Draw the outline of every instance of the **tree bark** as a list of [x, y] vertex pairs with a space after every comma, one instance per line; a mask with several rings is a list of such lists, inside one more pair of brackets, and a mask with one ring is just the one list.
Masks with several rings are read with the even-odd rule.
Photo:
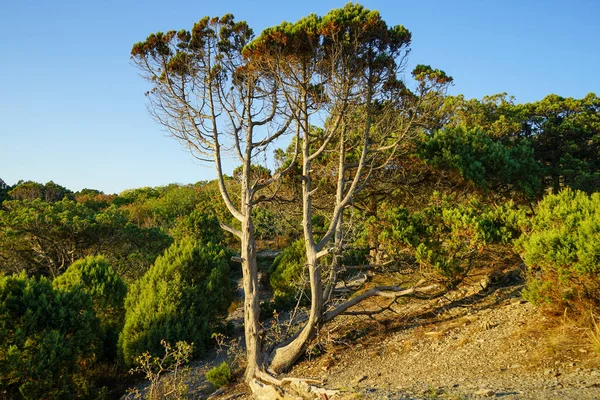
[[308, 259], [308, 265], [310, 278], [311, 296], [311, 307], [308, 320], [302, 330], [288, 343], [275, 349], [270, 357], [269, 370], [276, 373], [280, 373], [290, 368], [304, 353], [308, 345], [315, 337], [322, 324], [323, 308], [323, 297], [321, 277], [315, 251], [310, 251]]
[[244, 325], [247, 361], [247, 365], [244, 378], [248, 381], [253, 378], [257, 373], [257, 369], [261, 367], [262, 363], [262, 342], [259, 330], [259, 311], [258, 272], [256, 256], [256, 244], [254, 237], [252, 222], [248, 217], [242, 223], [242, 252], [241, 250], [242, 263], [244, 298]]

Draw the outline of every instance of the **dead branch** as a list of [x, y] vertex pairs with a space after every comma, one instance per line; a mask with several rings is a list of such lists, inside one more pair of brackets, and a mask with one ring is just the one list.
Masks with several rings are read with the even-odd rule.
[[356, 297], [346, 302], [339, 305], [332, 310], [325, 313], [323, 319], [324, 323], [330, 321], [350, 308], [369, 298], [376, 296], [391, 298], [396, 298], [404, 296], [410, 296], [414, 294], [429, 292], [437, 288], [437, 284], [417, 288], [416, 287], [405, 289], [395, 286], [387, 286], [375, 287]]

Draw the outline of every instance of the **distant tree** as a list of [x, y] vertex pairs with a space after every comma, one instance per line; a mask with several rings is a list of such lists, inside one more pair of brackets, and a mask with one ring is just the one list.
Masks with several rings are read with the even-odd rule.
[[73, 198], [73, 192], [70, 190], [51, 181], [44, 184], [44, 200], [47, 202], [56, 202], [61, 200], [66, 197], [72, 200]]
[[118, 205], [120, 209], [126, 212], [130, 220], [139, 226], [145, 228], [155, 227], [168, 231], [172, 228], [175, 221], [180, 217], [188, 214], [192, 212], [200, 201], [200, 195], [201, 189], [193, 185], [184, 185], [173, 184], [163, 187], [145, 188], [127, 191], [121, 194], [113, 200], [114, 204]]
[[566, 186], [576, 189], [584, 190], [589, 193], [600, 190], [600, 99], [596, 94], [591, 93], [582, 99], [565, 98], [555, 95], [550, 95], [538, 102], [524, 105], [528, 117], [525, 128], [524, 135], [532, 140], [536, 158], [546, 166], [546, 182], [556, 193]]
[[92, 189], [83, 189], [77, 192], [73, 195], [74, 200], [85, 205], [93, 210], [98, 211], [108, 208], [112, 203], [116, 197], [116, 195], [107, 195], [102, 192], [98, 190]]
[[85, 373], [95, 362], [99, 354], [98, 321], [93, 310], [91, 298], [81, 288], [77, 287], [70, 291], [55, 291], [50, 281], [45, 278], [28, 278], [25, 274], [9, 276], [0, 275], [0, 391], [4, 397], [14, 399], [67, 399], [84, 398], [90, 395], [90, 385]]
[[31, 181], [19, 181], [9, 193], [10, 197], [15, 200], [27, 200], [32, 201], [36, 199], [40, 199], [49, 202], [56, 202], [61, 200], [66, 197], [72, 198], [73, 192], [66, 188], [57, 184], [52, 181], [48, 182], [44, 185]]
[[127, 217], [114, 206], [98, 213], [82, 204], [65, 198], [61, 201], [48, 203], [39, 199], [18, 201], [19, 200], [6, 201], [4, 205], [5, 210], [0, 210], [0, 266], [4, 272], [15, 272], [24, 270], [36, 274], [44, 274], [56, 277], [63, 273], [75, 260], [91, 255], [104, 254], [121, 276], [131, 279], [141, 276], [172, 241], [168, 235], [155, 228], [143, 229], [128, 221]]
[[39, 183], [31, 181], [19, 181], [15, 186], [9, 193], [10, 197], [15, 200], [27, 200], [32, 201], [36, 199], [44, 199], [44, 186]]
[[8, 193], [11, 189], [12, 188], [1, 179], [0, 180], [0, 209], [2, 208], [2, 204], [4, 200], [6, 200], [10, 198], [8, 194]]

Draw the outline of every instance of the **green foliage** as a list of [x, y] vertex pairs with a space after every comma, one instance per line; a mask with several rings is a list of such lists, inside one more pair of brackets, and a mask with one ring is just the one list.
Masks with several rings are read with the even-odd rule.
[[462, 280], [471, 267], [474, 260], [484, 249], [487, 245], [494, 243], [509, 243], [519, 235], [525, 221], [524, 213], [517, 210], [510, 203], [501, 207], [493, 208], [475, 199], [465, 204], [457, 204], [451, 198], [435, 194], [429, 206], [420, 211], [412, 212], [402, 207], [395, 207], [383, 210], [380, 221], [370, 221], [381, 224], [382, 228], [379, 237], [380, 242], [388, 256], [397, 261], [406, 261], [407, 255], [414, 258], [425, 272], [434, 272], [448, 287], [454, 287]]
[[124, 191], [113, 201], [127, 213], [129, 219], [140, 227], [159, 227], [165, 230], [169, 230], [178, 217], [184, 216], [190, 214], [195, 208], [199, 201], [199, 189], [193, 185], [179, 186], [181, 185], [172, 184], [164, 187], [146, 188]]
[[272, 211], [267, 208], [261, 207], [257, 207], [253, 209], [253, 215], [252, 215], [255, 231], [255, 238], [262, 240], [272, 240], [278, 235], [284, 233], [280, 223], [281, 219], [276, 216]]
[[176, 241], [187, 238], [192, 239], [200, 245], [204, 245], [211, 243], [221, 245], [225, 245], [225, 238], [224, 233], [219, 224], [219, 221], [211, 214], [198, 210], [194, 210], [190, 214], [180, 217], [171, 232], [171, 234]]
[[582, 192], [566, 189], [557, 194], [550, 194], [541, 201], [531, 222], [530, 232], [519, 240], [516, 247], [531, 272], [528, 281], [524, 296], [535, 304], [544, 305], [560, 310], [566, 307], [577, 309], [592, 305], [597, 308], [600, 304], [600, 193], [588, 195]]
[[555, 95], [548, 95], [542, 101], [523, 105], [528, 117], [525, 126], [525, 134], [532, 139], [536, 158], [546, 165], [546, 182], [556, 193], [564, 186], [586, 191], [590, 193], [600, 191], [600, 99], [596, 94], [591, 93], [581, 99], [565, 98]]
[[87, 207], [92, 209], [97, 212], [98, 212], [107, 208], [112, 204], [116, 197], [116, 195], [107, 195], [100, 191], [92, 189], [83, 189], [80, 191], [75, 193], [74, 196], [75, 201], [83, 204]]
[[[259, 182], [263, 183], [272, 177], [271, 171], [267, 168], [261, 165], [257, 164], [251, 164], [249, 173], [251, 182]], [[237, 183], [241, 183], [242, 179], [243, 167], [240, 165], [234, 169], [233, 174], [233, 178]]]
[[508, 146], [490, 137], [479, 128], [469, 129], [461, 127], [440, 130], [424, 138], [421, 149], [421, 155], [436, 167], [457, 169], [463, 178], [488, 191], [499, 192], [509, 195], [515, 192], [522, 194], [527, 198], [534, 198], [540, 191], [543, 168], [534, 158], [533, 149], [528, 141], [520, 141], [514, 145]]
[[76, 287], [81, 287], [92, 299], [94, 311], [99, 319], [101, 331], [104, 340], [104, 353], [106, 358], [112, 361], [116, 360], [118, 336], [123, 326], [125, 313], [124, 308], [124, 301], [127, 289], [125, 284], [108, 263], [103, 256], [91, 256], [73, 263], [64, 274], [53, 280], [53, 287], [62, 291], [69, 291]]
[[463, 96], [449, 97], [446, 102], [438, 128], [463, 126], [469, 129], [481, 129], [489, 136], [509, 147], [517, 146], [524, 139], [531, 143], [534, 158], [542, 167], [543, 186], [558, 192], [564, 185], [590, 193], [600, 190], [600, 104], [600, 98], [591, 92], [582, 99], [566, 98], [550, 94], [540, 101], [522, 104], [515, 104], [514, 99], [502, 94], [485, 97], [481, 100], [474, 99], [465, 100]]
[[84, 398], [90, 395], [90, 387], [84, 372], [95, 362], [99, 352], [98, 321], [93, 310], [91, 298], [79, 286], [70, 291], [58, 291], [53, 289], [50, 281], [45, 278], [28, 278], [22, 274], [17, 276], [0, 276], [0, 393], [9, 398], [40, 399], [57, 399]]
[[295, 296], [299, 288], [304, 288], [308, 282], [306, 263], [306, 257], [305, 246], [303, 238], [294, 242], [283, 250], [275, 259], [270, 270], [270, 283], [276, 297], [286, 297]]
[[66, 188], [57, 184], [52, 181], [48, 182], [44, 185], [31, 181], [19, 181], [12, 190], [11, 189], [8, 193], [11, 198], [15, 200], [27, 200], [32, 201], [38, 199], [48, 202], [55, 202], [63, 200], [65, 197], [72, 198], [73, 192]]
[[2, 209], [2, 203], [6, 200], [10, 198], [8, 194], [8, 193], [12, 188], [1, 179], [0, 180], [0, 209]]
[[226, 362], [222, 362], [219, 366], [211, 368], [206, 374], [206, 378], [213, 386], [218, 387], [223, 387], [228, 385], [232, 379], [232, 375], [231, 370], [229, 366]]
[[6, 272], [16, 272], [25, 270], [31, 273], [58, 276], [74, 261], [95, 254], [104, 254], [120, 275], [133, 278], [141, 276], [154, 260], [172, 241], [167, 235], [154, 228], [143, 229], [129, 222], [124, 213], [113, 206], [99, 212], [83, 204], [66, 198], [56, 202], [45, 202], [40, 199], [30, 200], [13, 200], [4, 202], [4, 210], [0, 210], [0, 269]]
[[164, 338], [167, 342], [186, 341], [196, 343], [196, 352], [201, 353], [215, 328], [225, 315], [231, 301], [231, 292], [228, 279], [229, 269], [224, 259], [225, 253], [221, 247], [212, 243], [199, 246], [189, 239], [173, 243], [141, 279], [130, 287], [125, 302], [126, 316], [125, 325], [119, 341], [125, 362], [130, 365], [136, 357], [148, 351], [155, 356], [163, 351], [160, 341]]

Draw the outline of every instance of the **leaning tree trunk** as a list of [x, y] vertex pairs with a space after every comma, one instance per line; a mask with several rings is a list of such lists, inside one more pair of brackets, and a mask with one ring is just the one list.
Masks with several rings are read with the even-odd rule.
[[309, 269], [311, 293], [311, 308], [309, 314], [309, 318], [304, 327], [289, 343], [275, 349], [271, 355], [270, 359], [269, 368], [272, 372], [280, 373], [290, 368], [305, 352], [308, 345], [316, 336], [322, 324], [323, 308], [323, 291], [320, 271], [315, 251], [310, 250], [308, 256], [307, 264]]

